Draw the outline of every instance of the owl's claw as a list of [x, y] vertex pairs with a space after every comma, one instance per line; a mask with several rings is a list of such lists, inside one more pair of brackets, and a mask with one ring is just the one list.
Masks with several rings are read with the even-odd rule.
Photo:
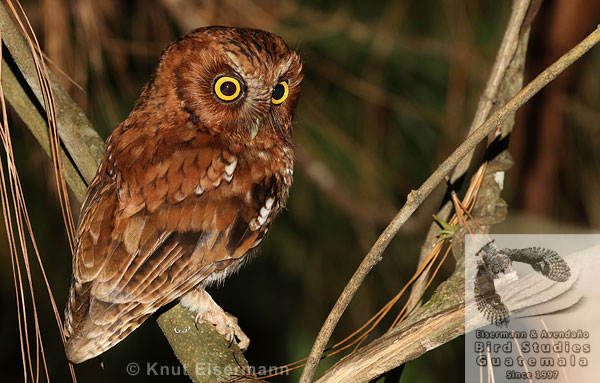
[[215, 307], [217, 308], [206, 311], [197, 313], [195, 320], [197, 325], [206, 321], [215, 325], [217, 331], [227, 339], [230, 343], [229, 348], [238, 338], [237, 346], [244, 352], [249, 346], [250, 340], [240, 327], [236, 317], [226, 312], [221, 307], [217, 306]]
[[239, 348], [244, 351], [249, 347], [250, 339], [242, 330], [239, 325], [236, 317], [224, 311], [212, 298], [204, 289], [198, 289], [190, 292], [181, 298], [181, 302], [182, 306], [195, 313], [195, 323], [196, 327], [200, 324], [206, 321], [215, 325], [217, 331], [224, 336], [231, 343], [230, 346], [234, 343], [237, 337], [237, 343]]

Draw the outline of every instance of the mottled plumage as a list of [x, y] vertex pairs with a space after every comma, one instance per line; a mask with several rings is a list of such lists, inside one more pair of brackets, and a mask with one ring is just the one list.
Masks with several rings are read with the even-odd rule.
[[293, 156], [291, 142], [293, 113], [299, 93], [302, 78], [300, 57], [288, 48], [280, 37], [260, 30], [219, 27], [208, 27], [191, 32], [170, 45], [162, 55], [157, 69], [128, 118], [119, 125], [107, 141], [105, 154], [97, 174], [90, 185], [82, 208], [73, 263], [73, 277], [65, 317], [66, 349], [69, 360], [78, 363], [100, 354], [120, 341], [160, 307], [186, 295], [187, 306], [195, 309], [201, 319], [214, 319], [215, 304], [202, 289], [238, 269], [248, 259], [248, 253], [261, 242], [273, 218], [282, 208], [292, 181]]

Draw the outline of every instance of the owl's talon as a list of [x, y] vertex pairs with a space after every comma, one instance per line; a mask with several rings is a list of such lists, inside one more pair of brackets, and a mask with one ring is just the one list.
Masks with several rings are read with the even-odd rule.
[[200, 313], [196, 314], [194, 321], [194, 325], [197, 331], [199, 329], [198, 325], [204, 321], [201, 319], [200, 318]]
[[227, 313], [221, 308], [217, 306], [219, 309], [212, 309], [202, 313], [198, 313], [196, 316], [196, 326], [206, 321], [214, 325], [217, 331], [227, 339], [230, 343], [228, 347], [231, 347], [236, 340], [236, 337], [238, 340], [237, 345], [243, 352], [248, 348], [250, 340], [239, 326], [237, 323], [237, 317]]
[[181, 304], [191, 311], [196, 313], [195, 320], [195, 325], [198, 329], [198, 325], [206, 321], [215, 325], [216, 330], [230, 342], [229, 347], [238, 339], [237, 345], [243, 352], [249, 347], [250, 339], [242, 330], [239, 325], [236, 317], [224, 311], [212, 298], [205, 290], [195, 290], [182, 297]]

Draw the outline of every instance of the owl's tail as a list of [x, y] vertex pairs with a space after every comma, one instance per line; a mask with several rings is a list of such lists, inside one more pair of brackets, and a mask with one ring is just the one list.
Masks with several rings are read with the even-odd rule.
[[65, 347], [66, 355], [69, 360], [74, 363], [81, 363], [97, 356], [109, 349], [118, 343], [134, 330], [141, 325], [143, 321], [148, 317], [146, 316], [140, 321], [118, 324], [109, 327], [103, 326], [99, 326], [90, 321], [87, 321], [77, 328], [72, 337], [68, 338]]
[[141, 304], [133, 302], [124, 304], [120, 304], [105, 302], [90, 296], [91, 283], [72, 287], [65, 313], [64, 329], [66, 338], [65, 349], [67, 358], [74, 363], [80, 363], [97, 356], [109, 349], [118, 343], [143, 323], [151, 313], [147, 312]]

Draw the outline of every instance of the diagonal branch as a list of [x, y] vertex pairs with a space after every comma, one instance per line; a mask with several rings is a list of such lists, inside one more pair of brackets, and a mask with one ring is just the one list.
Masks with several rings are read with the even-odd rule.
[[[8, 76], [3, 77], [2, 82], [7, 100], [27, 126], [46, 152], [50, 155], [50, 141], [46, 119], [46, 114], [43, 109], [44, 101], [43, 95], [31, 50], [20, 30], [4, 7], [0, 4], [0, 27], [2, 31], [2, 43], [8, 50], [9, 54], [3, 56], [3, 69]], [[104, 143], [78, 105], [74, 103], [68, 93], [51, 77], [56, 106], [58, 128], [63, 144], [62, 154], [65, 167], [65, 174], [68, 184], [75, 193], [78, 199], [82, 200], [85, 193], [87, 183], [91, 181], [96, 172], [104, 150]]]
[[[528, 34], [523, 39], [523, 34], [528, 31], [532, 19], [541, 4], [541, 0], [514, 0], [510, 17], [494, 63], [485, 87], [478, 103], [477, 109], [467, 135], [469, 135], [483, 123], [490, 114], [494, 106], [502, 106], [500, 91], [502, 84], [509, 80], [511, 69], [514, 70], [521, 58], [516, 55], [520, 44], [527, 44]], [[439, 228], [436, 223], [431, 223], [419, 255], [419, 266], [426, 259], [437, 242], [437, 235]], [[461, 187], [454, 183], [460, 183], [461, 178], [468, 170], [474, 151], [471, 151], [458, 163], [449, 180], [457, 190]], [[428, 273], [424, 272], [413, 285], [413, 294], [407, 305], [416, 307], [426, 284], [422, 282], [428, 278]], [[442, 220], [447, 221], [452, 210], [452, 203], [448, 199], [435, 215]], [[517, 89], [502, 101], [506, 100], [514, 95], [518, 90]], [[523, 81], [519, 81], [520, 90]]]
[[[490, 323], [480, 312], [472, 295], [465, 301], [465, 292], [463, 288], [465, 281], [464, 267], [442, 284], [430, 301], [425, 304], [420, 314], [429, 313], [408, 320], [358, 351], [343, 358], [325, 373], [316, 383], [326, 383], [363, 382], [371, 381], [392, 368], [414, 359], [426, 352], [456, 337]], [[556, 312], [567, 309], [580, 299], [582, 293], [573, 287], [580, 279], [585, 270], [589, 268], [599, 249], [597, 245], [577, 253], [571, 253], [568, 257], [572, 275], [568, 282], [556, 283], [540, 273], [531, 273], [516, 281], [498, 286], [497, 292], [508, 307], [512, 318], [526, 317], [536, 310], [546, 302], [555, 302], [549, 307], [544, 307], [545, 312]], [[553, 301], [556, 297], [564, 297], [565, 293], [571, 295], [571, 299]], [[461, 286], [457, 292], [456, 285]]]
[[545, 70], [525, 87], [503, 107], [494, 112], [491, 117], [472, 133], [434, 172], [418, 189], [411, 192], [407, 197], [407, 201], [378, 239], [365, 257], [344, 289], [324, 323], [315, 341], [299, 383], [309, 383], [312, 379], [319, 361], [328, 342], [340, 318], [358, 289], [371, 269], [382, 259], [382, 254], [400, 228], [434, 189], [455, 167], [470, 152], [499, 125], [538, 92], [595, 45], [600, 41], [600, 26], [576, 46]]

